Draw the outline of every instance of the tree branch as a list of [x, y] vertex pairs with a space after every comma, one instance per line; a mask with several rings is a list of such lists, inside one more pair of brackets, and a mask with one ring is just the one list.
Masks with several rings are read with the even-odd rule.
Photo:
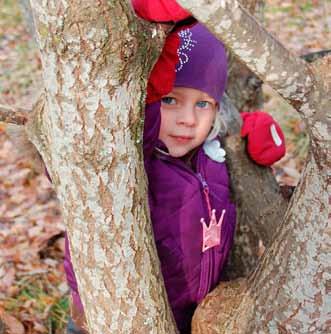
[[21, 108], [8, 106], [6, 105], [0, 105], [0, 121], [2, 122], [14, 124], [19, 125], [25, 125], [28, 120], [28, 118], [29, 110]]
[[233, 52], [240, 59], [255, 73], [266, 83], [274, 89], [296, 109], [304, 114], [308, 113], [305, 108], [300, 109], [302, 105], [308, 101], [307, 97], [311, 91], [312, 85], [314, 80], [314, 76], [309, 65], [303, 60], [291, 54], [285, 47], [266, 31], [262, 25], [236, 0], [219, 0], [215, 1], [205, 0], [177, 0], [181, 5], [189, 11], [213, 33], [218, 38], [224, 42]]
[[[288, 204], [287, 200], [283, 197], [274, 177], [269, 169], [264, 168], [257, 165], [248, 158], [245, 147], [245, 142], [241, 139], [239, 135], [242, 123], [240, 113], [232, 103], [229, 97], [225, 94], [221, 102], [222, 117], [226, 120], [229, 136], [225, 139], [224, 143], [227, 154], [227, 165], [229, 169], [233, 199], [237, 206], [237, 223], [234, 247], [232, 249], [231, 254], [226, 271], [226, 278], [229, 279], [246, 276], [255, 268], [259, 259], [258, 253], [260, 240], [263, 241], [264, 246], [269, 246], [273, 239], [274, 234], [279, 224], [279, 217], [283, 216]], [[256, 191], [247, 191], [247, 189], [253, 189]]]
[[301, 58], [310, 63], [311, 63], [317, 60], [330, 55], [331, 53], [331, 49], [326, 49], [328, 50], [322, 50], [315, 52], [310, 53], [302, 55], [299, 57]]

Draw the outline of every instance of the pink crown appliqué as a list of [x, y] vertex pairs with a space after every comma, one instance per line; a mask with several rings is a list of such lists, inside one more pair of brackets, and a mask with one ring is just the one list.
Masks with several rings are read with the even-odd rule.
[[194, 48], [197, 43], [198, 42], [192, 39], [192, 33], [190, 29], [186, 29], [179, 32], [178, 35], [182, 40], [182, 45], [178, 48], [177, 53], [179, 58], [179, 62], [178, 66], [175, 71], [176, 72], [177, 72], [181, 71], [184, 65], [189, 61], [189, 57], [188, 53]]
[[213, 209], [211, 213], [210, 223], [208, 227], [206, 224], [204, 218], [201, 218], [200, 222], [201, 222], [203, 229], [203, 235], [202, 252], [204, 252], [213, 247], [220, 245], [221, 239], [221, 229], [224, 217], [226, 210], [223, 210], [220, 218], [218, 222], [217, 223], [216, 216], [216, 210]]

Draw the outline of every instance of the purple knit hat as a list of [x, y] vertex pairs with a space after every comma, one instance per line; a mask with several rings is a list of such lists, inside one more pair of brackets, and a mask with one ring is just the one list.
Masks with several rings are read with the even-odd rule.
[[227, 59], [225, 49], [222, 43], [218, 40], [200, 23], [196, 23], [195, 25], [191, 26], [182, 27], [171, 33], [168, 36], [160, 56], [152, 71], [148, 81], [147, 92], [147, 104], [159, 101], [161, 97], [167, 95], [176, 86], [195, 88], [204, 92], [211, 96], [219, 103], [225, 90], [227, 79]]
[[219, 103], [225, 90], [227, 79], [227, 58], [224, 46], [221, 42], [202, 25], [199, 23], [192, 27], [179, 31], [178, 34], [180, 38], [180, 45], [177, 51], [179, 58], [179, 62], [176, 66], [176, 75], [174, 87], [188, 87], [200, 90], [212, 97]]

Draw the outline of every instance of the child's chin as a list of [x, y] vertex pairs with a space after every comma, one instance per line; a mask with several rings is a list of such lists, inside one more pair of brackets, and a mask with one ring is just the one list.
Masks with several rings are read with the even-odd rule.
[[170, 150], [169, 152], [170, 156], [176, 158], [180, 158], [186, 155], [189, 152], [186, 150]]

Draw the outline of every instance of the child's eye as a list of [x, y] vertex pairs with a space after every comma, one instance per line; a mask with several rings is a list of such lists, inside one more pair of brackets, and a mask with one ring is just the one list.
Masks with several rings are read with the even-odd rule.
[[195, 104], [200, 108], [206, 108], [210, 106], [210, 102], [206, 101], [199, 101]]
[[176, 104], [176, 99], [172, 97], [168, 96], [164, 97], [161, 98], [162, 103], [171, 105]]

